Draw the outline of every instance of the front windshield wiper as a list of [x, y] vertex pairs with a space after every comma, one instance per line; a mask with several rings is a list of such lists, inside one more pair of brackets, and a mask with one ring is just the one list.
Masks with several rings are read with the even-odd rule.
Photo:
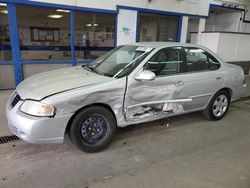
[[89, 66], [89, 64], [85, 65], [82, 66], [82, 67], [87, 70], [91, 72], [93, 72], [93, 68]]
[[91, 72], [93, 72], [101, 75], [105, 75], [101, 73], [94, 68], [90, 66], [89, 65], [89, 64], [86, 65], [82, 67]]

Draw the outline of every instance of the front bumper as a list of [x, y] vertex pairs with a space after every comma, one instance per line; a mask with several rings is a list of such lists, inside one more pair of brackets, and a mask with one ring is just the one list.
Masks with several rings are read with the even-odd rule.
[[19, 110], [20, 106], [23, 102], [21, 99], [14, 107], [14, 108], [11, 107], [10, 102], [7, 103], [6, 108], [6, 113], [9, 127], [12, 132], [21, 139], [30, 143], [40, 144], [49, 143], [62, 143], [64, 138], [65, 130], [68, 122], [73, 113], [61, 115], [54, 115], [56, 116], [50, 118], [48, 117], [36, 117], [28, 115], [23, 113]]

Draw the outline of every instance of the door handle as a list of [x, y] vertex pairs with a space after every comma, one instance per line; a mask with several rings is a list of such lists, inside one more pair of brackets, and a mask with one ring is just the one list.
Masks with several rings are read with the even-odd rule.
[[216, 80], [220, 80], [221, 78], [221, 76], [216, 76]]
[[184, 81], [177, 81], [173, 84], [176, 86], [183, 86], [184, 85]]

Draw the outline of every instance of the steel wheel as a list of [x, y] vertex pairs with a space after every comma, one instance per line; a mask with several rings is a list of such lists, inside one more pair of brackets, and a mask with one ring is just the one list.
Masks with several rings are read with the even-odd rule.
[[100, 116], [96, 115], [95, 116], [91, 116], [89, 117], [85, 120], [84, 121], [81, 126], [81, 135], [84, 140], [85, 141], [90, 144], [94, 144], [100, 141], [104, 138], [108, 131], [109, 131], [104, 119]]
[[95, 105], [96, 106], [91, 106], [80, 111], [76, 113], [70, 127], [69, 134], [72, 141], [77, 147], [83, 151], [88, 152], [96, 152], [101, 150], [107, 147], [112, 141], [115, 135], [116, 129], [117, 128], [116, 124], [116, 120], [114, 116], [111, 111], [104, 107]]

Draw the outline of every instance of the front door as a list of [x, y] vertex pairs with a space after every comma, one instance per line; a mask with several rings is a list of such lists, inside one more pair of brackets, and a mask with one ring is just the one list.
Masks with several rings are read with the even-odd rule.
[[170, 48], [163, 48], [156, 52], [144, 66], [142, 70], [149, 70], [155, 73], [156, 79], [149, 81], [137, 80], [133, 77], [129, 77], [128, 80], [127, 88], [124, 106], [125, 108], [125, 116], [127, 121], [131, 121], [135, 122], [140, 121], [152, 120], [160, 118], [173, 114], [177, 114], [185, 112], [185, 104], [191, 101], [187, 96], [187, 93], [185, 83], [185, 74], [183, 74], [183, 55], [181, 47], [172, 47]]

